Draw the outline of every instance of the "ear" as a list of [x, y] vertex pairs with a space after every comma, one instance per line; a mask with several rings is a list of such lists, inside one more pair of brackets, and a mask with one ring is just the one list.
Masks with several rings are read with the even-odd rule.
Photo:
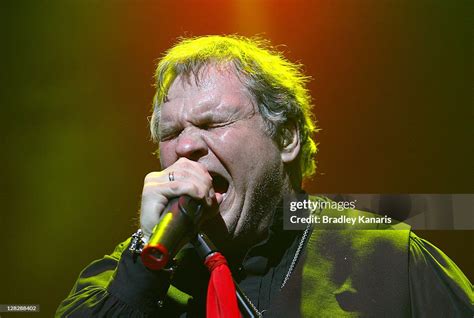
[[300, 143], [299, 130], [297, 125], [292, 121], [282, 126], [281, 137], [280, 148], [281, 158], [284, 163], [289, 163], [293, 161], [298, 155], [300, 151]]

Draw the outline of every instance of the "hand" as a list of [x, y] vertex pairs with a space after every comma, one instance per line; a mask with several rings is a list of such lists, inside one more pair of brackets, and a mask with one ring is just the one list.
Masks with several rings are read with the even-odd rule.
[[[140, 215], [141, 228], [147, 241], [151, 236], [153, 228], [159, 221], [165, 208], [170, 200], [183, 195], [187, 195], [203, 203], [205, 213], [209, 216], [210, 212], [217, 212], [217, 205], [221, 202], [218, 202], [212, 184], [212, 178], [205, 167], [200, 163], [184, 158], [179, 158], [174, 164], [163, 170], [158, 172], [152, 172], [146, 175], [142, 195]], [[170, 182], [170, 174], [172, 173], [174, 180]]]

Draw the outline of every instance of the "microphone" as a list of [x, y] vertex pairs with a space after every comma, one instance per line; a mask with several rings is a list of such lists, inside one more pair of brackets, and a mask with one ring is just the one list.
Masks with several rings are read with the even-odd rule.
[[155, 270], [159, 270], [165, 267], [168, 263], [184, 245], [197, 235], [197, 228], [202, 212], [202, 207], [200, 203], [188, 196], [183, 196], [170, 200], [160, 221], [154, 228], [151, 236], [148, 242], [144, 247], [141, 253], [141, 258], [144, 265], [150, 269]]

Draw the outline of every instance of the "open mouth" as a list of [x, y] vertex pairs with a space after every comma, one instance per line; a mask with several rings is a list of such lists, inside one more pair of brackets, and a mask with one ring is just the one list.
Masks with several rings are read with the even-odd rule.
[[225, 195], [225, 194], [228, 190], [229, 186], [229, 182], [223, 177], [217, 174], [211, 174], [212, 179], [212, 183], [214, 190], [216, 193], [217, 194]]

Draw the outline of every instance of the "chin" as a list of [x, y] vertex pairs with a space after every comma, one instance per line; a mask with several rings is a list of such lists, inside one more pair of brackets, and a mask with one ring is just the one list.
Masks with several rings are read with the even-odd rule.
[[201, 227], [201, 230], [208, 235], [211, 240], [216, 246], [219, 250], [223, 251], [227, 251], [232, 249], [237, 238], [239, 230], [238, 225], [240, 216], [235, 213], [240, 209], [227, 209], [222, 211], [212, 218], [204, 222]]

